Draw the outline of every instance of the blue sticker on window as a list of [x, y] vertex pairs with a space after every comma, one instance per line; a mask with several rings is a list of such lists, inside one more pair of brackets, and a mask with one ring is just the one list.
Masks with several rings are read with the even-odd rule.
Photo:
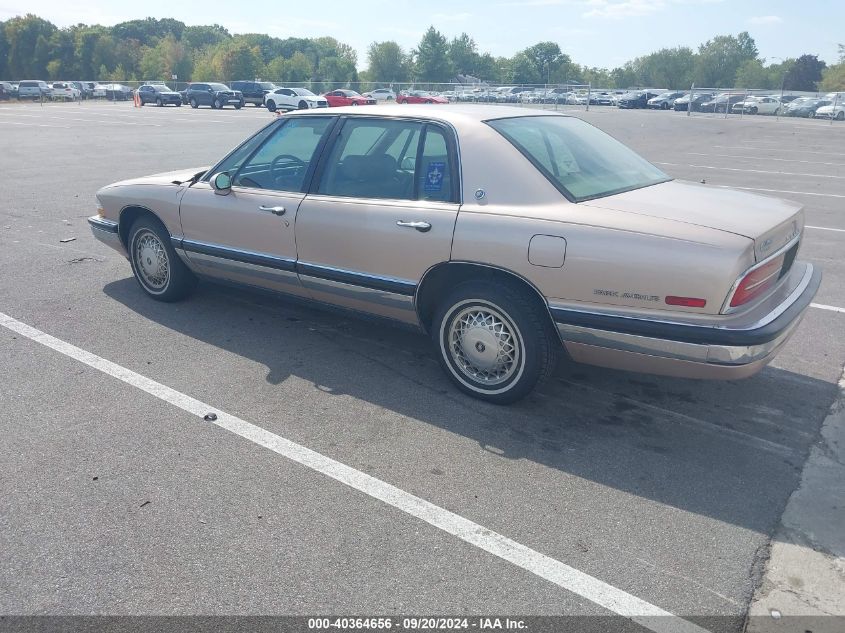
[[430, 162], [428, 168], [423, 189], [427, 192], [440, 192], [442, 188], [445, 171], [445, 162]]

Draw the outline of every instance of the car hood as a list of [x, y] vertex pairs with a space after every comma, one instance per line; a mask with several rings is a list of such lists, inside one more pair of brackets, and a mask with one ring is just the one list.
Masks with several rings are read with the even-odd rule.
[[124, 186], [147, 185], [157, 185], [161, 186], [181, 184], [188, 181], [198, 173], [207, 171], [210, 168], [206, 166], [202, 168], [197, 167], [193, 168], [160, 173], [147, 176], [124, 180], [109, 185], [104, 188], [111, 188]]
[[[802, 205], [794, 202], [748, 192], [710, 186], [692, 182], [675, 180], [581, 203], [588, 206], [680, 222], [728, 232], [749, 238], [756, 242], [758, 255], [763, 252], [772, 252], [772, 243], [779, 247], [793, 238], [803, 227]], [[763, 249], [763, 243], [769, 239], [773, 240]]]

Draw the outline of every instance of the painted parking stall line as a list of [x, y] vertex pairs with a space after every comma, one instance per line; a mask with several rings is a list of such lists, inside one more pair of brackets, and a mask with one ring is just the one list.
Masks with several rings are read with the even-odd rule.
[[845, 179], [845, 176], [841, 176], [828, 174], [812, 174], [793, 172], [772, 171], [752, 169], [747, 169], [716, 166], [710, 166], [691, 164], [683, 164], [664, 162], [654, 162], [658, 165], [686, 167], [701, 169], [706, 169], [722, 171], [727, 171], [747, 173], [754, 173], [781, 176], [792, 176], [816, 178]]
[[712, 186], [722, 188], [743, 190], [769, 192], [774, 193], [782, 193], [800, 195], [839, 198], [845, 198], [845, 195], [815, 192], [811, 192], [792, 190], [786, 190], [755, 187], [747, 187], [731, 185], [709, 185]]
[[836, 312], [845, 314], [845, 308], [837, 307], [824, 304], [810, 303], [810, 307], [818, 309]]
[[804, 229], [810, 229], [835, 232], [840, 232], [845, 233], [845, 229], [834, 228], [828, 227], [823, 227], [811, 225], [805, 225]]
[[385, 482], [209, 405], [149, 378], [50, 335], [0, 312], [0, 326], [130, 385], [202, 419], [212, 412], [217, 418], [208, 422], [348, 486], [458, 538], [472, 545], [657, 633], [708, 633], [705, 629], [626, 592], [443, 508]]

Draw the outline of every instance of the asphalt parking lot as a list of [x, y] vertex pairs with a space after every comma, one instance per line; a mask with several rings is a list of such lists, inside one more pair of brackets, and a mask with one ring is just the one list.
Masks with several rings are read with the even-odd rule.
[[[131, 102], [0, 106], [0, 313], [109, 361], [393, 486], [662, 610], [716, 631], [739, 631], [788, 498], [797, 486], [804, 462], [835, 397], [845, 361], [845, 125], [821, 121], [710, 117], [648, 111], [571, 111], [627, 143], [672, 176], [794, 199], [806, 205], [806, 228], [800, 257], [824, 268], [823, 284], [800, 328], [771, 366], [745, 382], [702, 382], [646, 376], [563, 363], [542, 390], [513, 407], [494, 407], [464, 396], [450, 386], [423, 335], [249, 291], [205, 284], [183, 304], [159, 304], [144, 297], [124, 259], [92, 238], [85, 218], [95, 212], [95, 190], [115, 180], [185, 167], [206, 166], [272, 118], [264, 109], [133, 108]], [[589, 583], [579, 593], [548, 580], [531, 565], [519, 565], [360, 490], [350, 487], [7, 328], [0, 328], [0, 392], [3, 475], [0, 486], [0, 614], [70, 614], [447, 614], [608, 615]]]

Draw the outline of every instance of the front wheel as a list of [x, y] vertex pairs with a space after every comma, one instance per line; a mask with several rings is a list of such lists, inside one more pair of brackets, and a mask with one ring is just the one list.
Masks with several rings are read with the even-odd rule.
[[215, 99], [212, 107], [215, 109], [222, 109], [223, 105], [220, 99]]
[[191, 108], [196, 109], [198, 108], [198, 103], [195, 98], [191, 98], [189, 102]]
[[276, 103], [272, 100], [268, 100], [266, 103], [266, 106], [269, 112], [276, 112], [277, 107]]
[[240, 102], [234, 105], [235, 109], [238, 110], [242, 108], [244, 104], [243, 102]]
[[159, 107], [163, 107], [164, 104], [161, 98], [157, 98], [156, 101], [156, 106]]
[[841, 121], [845, 120], [845, 111], [840, 111], [835, 117], [837, 121]]
[[663, 102], [661, 105], [661, 109], [666, 110], [670, 109], [668, 108], [670, 107], [668, 102]]
[[432, 336], [441, 365], [459, 389], [472, 396], [496, 404], [508, 404], [523, 398], [554, 370], [560, 343], [547, 315], [539, 307], [535, 299], [519, 286], [478, 280], [466, 282], [455, 287], [438, 307], [432, 325]]
[[308, 103], [303, 100], [299, 102], [298, 107], [299, 110], [303, 110], [308, 109]]
[[164, 226], [155, 219], [145, 216], [135, 221], [130, 230], [129, 239], [129, 252], [132, 269], [137, 281], [146, 294], [154, 299], [165, 302], [177, 301], [189, 295], [196, 284], [196, 278], [178, 256], [172, 246], [170, 236]]

